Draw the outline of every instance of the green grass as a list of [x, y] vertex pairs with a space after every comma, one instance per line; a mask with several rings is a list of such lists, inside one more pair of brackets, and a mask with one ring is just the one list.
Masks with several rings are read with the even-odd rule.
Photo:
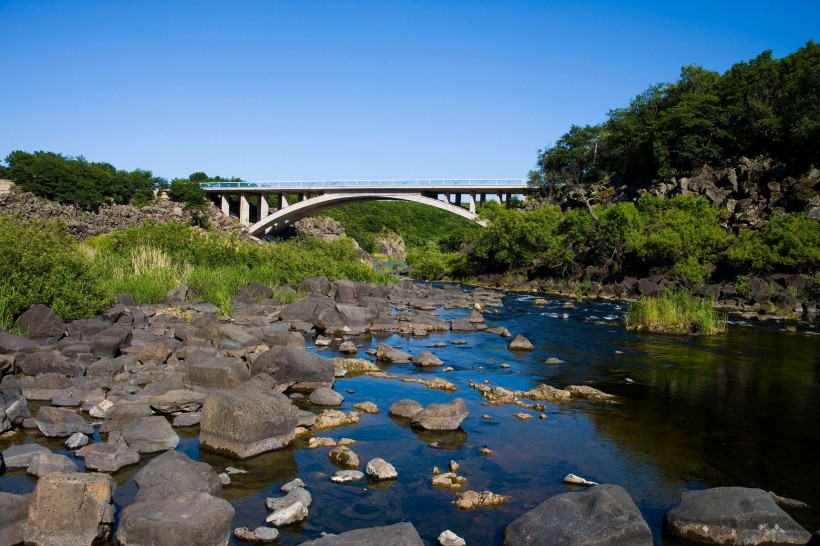
[[[307, 238], [272, 244], [261, 244], [243, 241], [233, 236], [193, 228], [181, 223], [149, 224], [88, 239], [80, 244], [68, 233], [63, 223], [50, 221], [24, 221], [16, 217], [0, 214], [0, 327], [11, 328], [16, 318], [32, 304], [40, 303], [48, 305], [65, 320], [90, 317], [112, 305], [116, 293], [130, 293], [139, 304], [158, 303], [164, 300], [169, 291], [184, 283], [194, 290], [200, 301], [213, 303], [226, 313], [233, 312], [231, 299], [248, 282], [257, 282], [273, 288], [287, 284], [295, 287], [306, 277], [325, 276], [331, 280], [346, 279], [356, 281], [389, 282], [389, 277], [359, 260], [352, 240], [344, 239], [329, 243]], [[294, 301], [300, 295], [284, 293], [276, 296], [284, 303]]]
[[626, 329], [659, 333], [714, 335], [727, 332], [726, 317], [713, 309], [713, 300], [698, 298], [684, 292], [664, 294], [658, 297], [644, 297], [630, 305], [625, 320]]

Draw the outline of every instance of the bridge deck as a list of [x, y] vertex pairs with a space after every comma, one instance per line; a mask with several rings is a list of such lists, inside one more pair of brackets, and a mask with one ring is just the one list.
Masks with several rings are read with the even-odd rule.
[[488, 192], [503, 191], [507, 192], [526, 191], [528, 187], [527, 179], [414, 179], [410, 180], [331, 180], [309, 181], [270, 181], [248, 182], [211, 182], [199, 184], [207, 192], [219, 193], [228, 190], [235, 192], [263, 192], [267, 193], [310, 192], [341, 192], [371, 190], [418, 192]]

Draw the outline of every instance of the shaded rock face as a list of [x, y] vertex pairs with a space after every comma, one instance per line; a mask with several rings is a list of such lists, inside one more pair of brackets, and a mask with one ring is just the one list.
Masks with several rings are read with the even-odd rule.
[[375, 242], [378, 253], [387, 256], [392, 259], [398, 261], [406, 261], [406, 246], [402, 236], [392, 231], [388, 231], [375, 236]]
[[34, 340], [42, 344], [47, 344], [56, 343], [63, 335], [66, 329], [66, 325], [47, 305], [37, 304], [32, 306], [21, 315], [16, 321], [15, 326], [29, 339]]
[[222, 546], [227, 544], [231, 533], [231, 522], [236, 510], [226, 501], [203, 492], [192, 491], [168, 497], [154, 498], [148, 501], [139, 501], [126, 507], [121, 514], [117, 537], [119, 543], [125, 546], [133, 545], [161, 544], [165, 546], [185, 546], [193, 544], [204, 546]]
[[519, 546], [544, 544], [544, 537], [550, 537], [551, 543], [568, 545], [601, 546], [640, 545], [651, 546], [653, 542], [651, 532], [634, 502], [622, 487], [615, 485], [601, 485], [584, 492], [560, 494], [552, 497], [513, 521], [504, 530], [504, 546]]
[[113, 494], [115, 489], [115, 483], [109, 475], [96, 473], [52, 473], [40, 478], [31, 497], [27, 521], [24, 532], [25, 542], [46, 546], [79, 546], [91, 544], [97, 540], [104, 540], [109, 537], [114, 516]]
[[388, 526], [359, 529], [345, 532], [338, 535], [330, 535], [311, 541], [305, 542], [302, 546], [382, 546], [386, 545], [405, 546], [420, 546], [424, 544], [414, 526], [408, 522], [403, 522]]
[[687, 491], [682, 494], [680, 504], [668, 512], [664, 518], [664, 530], [674, 536], [708, 544], [778, 545], [795, 544], [806, 544], [811, 537], [810, 533], [794, 521], [788, 514], [778, 507], [771, 495], [761, 489], [734, 487], [721, 487], [698, 491]]
[[182, 492], [202, 492], [215, 496], [222, 496], [222, 484], [218, 476], [208, 463], [194, 461], [181, 452], [170, 450], [151, 461], [134, 476], [134, 480], [139, 488], [136, 498], [137, 502], [161, 499], [176, 495]]
[[73, 410], [64, 408], [57, 408], [49, 406], [42, 406], [38, 412], [35, 420], [38, 428], [45, 436], [52, 437], [68, 437], [78, 432], [89, 434], [93, 434], [93, 427], [82, 417]]
[[30, 495], [16, 495], [10, 493], [0, 492], [0, 546], [10, 546], [22, 543], [24, 529], [28, 514]]
[[465, 403], [460, 397], [447, 404], [431, 404], [426, 408], [413, 416], [411, 422], [412, 426], [426, 430], [441, 431], [450, 431], [458, 429], [461, 423], [467, 416], [469, 412]]
[[272, 376], [279, 385], [286, 385], [297, 391], [312, 391], [320, 387], [331, 387], [335, 379], [335, 373], [332, 360], [298, 349], [290, 347], [274, 347], [260, 355], [252, 365], [252, 373], [256, 374], [264, 372]]
[[296, 437], [294, 432], [298, 419], [298, 410], [287, 397], [271, 390], [266, 392], [248, 385], [231, 390], [212, 393], [206, 400], [202, 407], [200, 427], [200, 444], [215, 451], [227, 453], [240, 458], [248, 458], [263, 452], [278, 449], [290, 443]]

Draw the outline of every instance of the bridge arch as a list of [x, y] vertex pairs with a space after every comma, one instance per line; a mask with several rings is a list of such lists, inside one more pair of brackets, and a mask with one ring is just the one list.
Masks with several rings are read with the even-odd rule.
[[285, 229], [298, 220], [335, 207], [355, 202], [377, 200], [399, 200], [413, 202], [432, 206], [460, 216], [484, 226], [485, 222], [478, 219], [478, 215], [463, 208], [435, 198], [413, 193], [390, 193], [373, 192], [369, 193], [328, 193], [305, 200], [278, 210], [256, 223], [248, 227], [249, 234], [260, 236], [266, 233], [275, 234]]

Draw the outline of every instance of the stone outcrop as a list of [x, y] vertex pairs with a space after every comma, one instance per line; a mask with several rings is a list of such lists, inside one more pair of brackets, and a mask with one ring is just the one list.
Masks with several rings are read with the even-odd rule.
[[651, 546], [653, 542], [651, 532], [636, 505], [623, 488], [617, 485], [600, 485], [587, 491], [561, 494], [552, 497], [513, 521], [504, 529], [504, 546], [526, 546], [540, 544], [543, 537], [549, 537], [555, 544], [594, 546], [617, 546], [625, 544]]
[[681, 494], [681, 503], [664, 516], [664, 530], [674, 536], [706, 544], [780, 545], [797, 544], [804, 545], [810, 540], [811, 534], [798, 524], [776, 504], [772, 496], [762, 489], [735, 487], [720, 487], [699, 491], [688, 491]]
[[295, 437], [294, 430], [297, 424], [297, 409], [288, 398], [272, 389], [274, 382], [268, 375], [264, 374], [236, 389], [212, 393], [203, 403], [200, 427], [200, 444], [204, 447], [229, 454], [241, 458], [248, 458], [263, 452], [278, 449], [290, 443]]
[[107, 539], [110, 535], [114, 514], [113, 496], [115, 484], [112, 478], [106, 474], [90, 473], [51, 473], [40, 478], [31, 497], [24, 535], [25, 542], [45, 546], [80, 546]]

